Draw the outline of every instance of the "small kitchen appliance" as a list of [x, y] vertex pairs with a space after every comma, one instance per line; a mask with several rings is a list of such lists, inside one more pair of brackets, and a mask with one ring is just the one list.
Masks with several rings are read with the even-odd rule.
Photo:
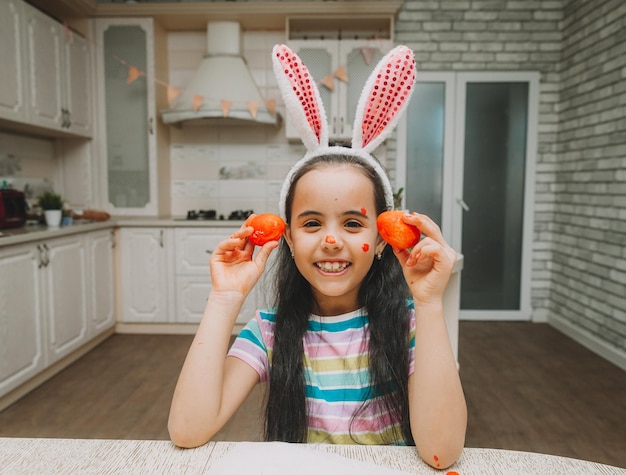
[[2, 189], [0, 192], [0, 229], [20, 227], [26, 223], [27, 205], [24, 192], [12, 189]]

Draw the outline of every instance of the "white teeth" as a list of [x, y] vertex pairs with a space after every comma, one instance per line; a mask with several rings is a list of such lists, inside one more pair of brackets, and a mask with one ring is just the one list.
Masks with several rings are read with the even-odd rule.
[[349, 266], [349, 263], [343, 262], [344, 263], [334, 262], [322, 262], [316, 264], [318, 268], [325, 272], [331, 273], [336, 272], [341, 272]]

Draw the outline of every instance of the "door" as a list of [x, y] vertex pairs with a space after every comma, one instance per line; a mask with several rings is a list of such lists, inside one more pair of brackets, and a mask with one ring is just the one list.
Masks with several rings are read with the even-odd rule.
[[423, 73], [418, 76], [418, 83], [404, 122], [399, 129], [398, 183], [406, 188], [405, 207], [429, 214], [440, 225], [447, 240], [464, 258], [461, 286], [461, 319], [499, 319], [514, 320], [530, 318], [530, 285], [534, 175], [539, 74], [522, 72], [492, 73]]

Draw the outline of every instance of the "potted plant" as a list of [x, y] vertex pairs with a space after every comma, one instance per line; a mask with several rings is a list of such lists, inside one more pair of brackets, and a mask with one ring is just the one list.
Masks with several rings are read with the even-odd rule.
[[60, 224], [62, 215], [63, 201], [62, 196], [52, 191], [47, 191], [38, 197], [38, 204], [44, 211], [46, 223], [49, 227], [58, 227]]

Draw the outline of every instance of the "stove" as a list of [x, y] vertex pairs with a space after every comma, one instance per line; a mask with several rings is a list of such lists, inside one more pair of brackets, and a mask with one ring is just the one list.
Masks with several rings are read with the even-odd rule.
[[186, 220], [224, 220], [243, 221], [253, 214], [253, 210], [234, 210], [226, 217], [222, 214], [218, 215], [216, 210], [189, 210], [186, 216]]

